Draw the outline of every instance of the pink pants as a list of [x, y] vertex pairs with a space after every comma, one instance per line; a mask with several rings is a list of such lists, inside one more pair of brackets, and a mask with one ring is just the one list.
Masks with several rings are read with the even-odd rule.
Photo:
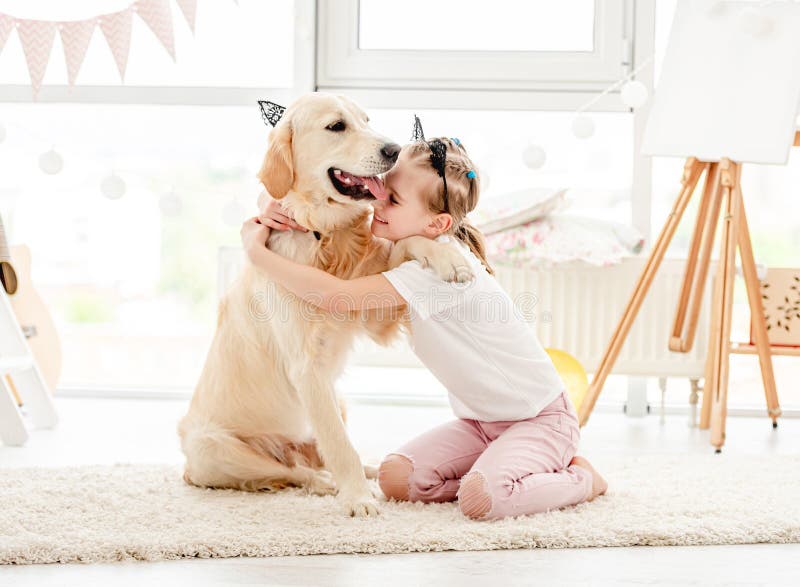
[[476, 519], [491, 519], [536, 513], [580, 503], [591, 497], [592, 475], [588, 470], [569, 464], [578, 447], [580, 432], [577, 415], [567, 395], [563, 393], [536, 416], [527, 420], [488, 422], [460, 419], [439, 426], [412, 440], [384, 459], [379, 472], [379, 483], [387, 497], [425, 502], [448, 502], [458, 499], [461, 512]]

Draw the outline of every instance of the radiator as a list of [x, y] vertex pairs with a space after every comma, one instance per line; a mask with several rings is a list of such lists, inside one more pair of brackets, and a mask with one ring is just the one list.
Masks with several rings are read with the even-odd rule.
[[[524, 302], [517, 305], [535, 329], [543, 346], [565, 350], [576, 357], [588, 372], [595, 372], [646, 261], [645, 257], [630, 257], [615, 265], [600, 268], [580, 262], [561, 264], [549, 269], [522, 269], [496, 266], [497, 278], [512, 298]], [[614, 366], [613, 372], [626, 375], [702, 377], [704, 372], [712, 287], [709, 280], [705, 287], [694, 345], [690, 353], [676, 353], [669, 350], [668, 346], [685, 267], [684, 259], [665, 259], [661, 264]], [[529, 297], [536, 302], [530, 307]], [[708, 275], [714, 275], [712, 265]]]
[[[551, 268], [514, 268], [495, 265], [496, 277], [545, 346], [564, 350], [575, 356], [589, 373], [595, 371], [646, 261], [646, 257], [628, 257], [615, 266], [597, 267], [580, 262], [558, 264]], [[616, 374], [666, 377], [703, 377], [708, 333], [711, 283], [706, 283], [693, 350], [688, 353], [674, 353], [667, 348], [685, 267], [684, 259], [664, 259], [611, 372]], [[422, 366], [404, 339], [400, 339], [390, 347], [380, 347], [365, 337], [357, 341], [350, 359], [350, 364], [378, 366]], [[218, 286], [221, 295], [238, 272], [243, 261], [241, 250], [236, 247], [221, 247], [219, 257]], [[713, 262], [708, 275], [714, 275]]]

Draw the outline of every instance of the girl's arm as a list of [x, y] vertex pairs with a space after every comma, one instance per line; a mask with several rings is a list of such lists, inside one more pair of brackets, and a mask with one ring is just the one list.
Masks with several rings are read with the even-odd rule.
[[252, 218], [244, 223], [241, 231], [243, 244], [249, 260], [272, 279], [305, 301], [331, 312], [341, 312], [377, 308], [389, 308], [404, 305], [405, 301], [386, 278], [379, 274], [348, 280], [339, 278], [319, 269], [292, 261], [266, 248], [265, 244], [268, 238], [270, 229], [258, 222], [256, 218]]

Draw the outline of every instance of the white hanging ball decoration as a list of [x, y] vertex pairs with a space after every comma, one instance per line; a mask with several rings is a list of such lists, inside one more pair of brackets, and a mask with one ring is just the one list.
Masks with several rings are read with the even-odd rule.
[[594, 121], [589, 116], [583, 115], [579, 115], [574, 118], [572, 122], [572, 131], [575, 137], [582, 139], [586, 139], [590, 137], [594, 134], [595, 128]]
[[45, 173], [49, 175], [54, 175], [59, 173], [63, 167], [63, 158], [53, 149], [42, 154], [41, 154], [38, 161], [40, 169]]
[[100, 186], [102, 194], [109, 199], [114, 200], [121, 198], [126, 193], [126, 184], [119, 176], [112, 172], [112, 174], [103, 179]]
[[523, 151], [523, 160], [526, 166], [532, 169], [539, 169], [545, 164], [546, 158], [546, 153], [544, 149], [537, 145], [528, 145]]
[[173, 192], [163, 194], [159, 199], [159, 207], [161, 211], [165, 216], [174, 217], [179, 215], [182, 210], [182, 199]]
[[224, 223], [230, 226], [240, 226], [246, 218], [246, 209], [234, 198], [226, 204], [222, 211], [222, 219]]
[[1, 122], [0, 125], [0, 143], [3, 143], [5, 140], [7, 135], [5, 127]]
[[755, 7], [750, 6], [742, 8], [738, 18], [740, 31], [745, 34], [755, 37], [762, 37], [766, 36], [772, 31], [773, 25], [772, 18], [767, 15], [761, 10]]
[[637, 108], [645, 104], [648, 98], [648, 91], [646, 86], [641, 82], [637, 80], [630, 80], [624, 84], [621, 90], [621, 101], [627, 106], [631, 108]]

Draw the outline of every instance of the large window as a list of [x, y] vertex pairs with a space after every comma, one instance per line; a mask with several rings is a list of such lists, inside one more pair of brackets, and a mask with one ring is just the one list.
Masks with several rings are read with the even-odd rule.
[[[13, 243], [25, 243], [32, 249], [32, 280], [54, 317], [61, 338], [63, 357], [62, 387], [133, 387], [141, 389], [192, 388], [198, 376], [216, 323], [218, 247], [238, 244], [238, 227], [245, 214], [256, 212], [255, 199], [261, 188], [255, 177], [266, 147], [268, 130], [262, 121], [255, 98], [270, 98], [283, 103], [309, 87], [305, 71], [312, 72], [313, 3], [308, 0], [241, 0], [237, 2], [199, 2], [194, 36], [174, 3], [170, 1], [178, 61], [174, 64], [151, 30], [135, 17], [125, 84], [120, 84], [118, 71], [102, 33], [96, 29], [75, 88], [67, 88], [63, 52], [57, 34], [38, 103], [33, 105], [25, 59], [17, 35], [12, 33], [0, 57], [0, 120], [7, 134], [0, 146], [0, 210]], [[126, 8], [130, 0], [65, 3], [0, 0], [0, 10], [22, 18], [78, 19]], [[38, 167], [39, 156], [52, 148], [63, 158], [63, 170], [56, 175], [47, 175]], [[123, 180], [126, 193], [117, 199], [107, 198], [101, 190], [102, 181], [113, 174]]]
[[476, 0], [411, 0], [399, 4], [374, 0], [343, 0], [335, 2], [321, 2], [319, 8], [318, 83], [323, 88], [358, 88], [375, 91], [386, 88], [428, 90], [480, 90], [483, 94], [449, 93], [451, 107], [491, 107], [493, 93], [538, 91], [561, 92], [601, 89], [619, 78], [622, 65], [630, 59], [630, 15], [634, 5], [620, 0], [564, 0], [559, 2], [504, 0], [489, 3]]
[[[256, 211], [255, 198], [261, 188], [255, 176], [268, 141], [257, 106], [245, 107], [94, 105], [5, 105], [2, 114], [15, 122], [0, 153], [3, 168], [0, 207], [14, 243], [25, 243], [31, 248], [33, 281], [56, 319], [64, 354], [63, 386], [191, 387], [199, 374], [215, 324], [217, 292], [217, 257], [219, 245], [237, 245], [240, 220]], [[36, 164], [40, 151], [50, 148], [31, 137], [47, 136], [64, 159], [63, 171], [54, 177], [43, 174]], [[101, 182], [112, 172], [124, 180], [127, 189], [120, 199], [108, 199], [101, 191]], [[17, 128], [25, 128], [31, 135], [16, 134]]]
[[[405, 0], [400, 11], [396, 5], [379, 0], [359, 0], [358, 47], [365, 50], [506, 51], [594, 52], [594, 36], [595, 14], [594, 0], [569, 0], [557, 3], [535, 0], [523, 3], [513, 0], [497, 0], [488, 11], [484, 0], [439, 1]], [[385, 26], [390, 19], [392, 26]]]
[[[575, 0], [558, 4], [503, 0], [491, 6], [472, 1], [393, 4], [369, 0], [244, 0], [199, 4], [194, 37], [172, 2], [178, 59], [175, 65], [149, 29], [135, 19], [125, 85], [119, 84], [117, 69], [101, 34], [96, 31], [76, 87], [67, 89], [60, 40], [56, 40], [38, 104], [31, 104], [25, 60], [15, 34], [0, 55], [0, 116], [8, 135], [0, 150], [0, 208], [13, 240], [32, 247], [34, 282], [55, 316], [65, 353], [62, 385], [86, 387], [190, 388], [196, 381], [215, 327], [218, 248], [238, 244], [238, 223], [253, 207], [259, 188], [254, 177], [266, 146], [268, 130], [261, 121], [254, 98], [270, 98], [285, 105], [298, 93], [317, 87], [350, 95], [367, 108], [375, 128], [402, 143], [409, 138], [413, 112], [422, 118], [427, 135], [459, 136], [488, 179], [484, 199], [529, 187], [567, 188], [572, 213], [629, 223], [636, 195], [632, 194], [634, 115], [612, 94], [595, 105], [593, 137], [579, 140], [570, 131], [575, 109], [624, 74], [630, 43], [632, 2]], [[53, 146], [64, 157], [64, 170], [54, 177], [43, 174], [36, 161]], [[101, 182], [113, 172], [126, 183], [125, 195], [111, 200], [101, 193]], [[523, 164], [523, 150], [532, 143], [546, 151], [547, 163], [536, 171]], [[17, 2], [22, 17], [35, 17], [32, 4]], [[122, 0], [102, 4], [112, 11], [128, 4]]]

